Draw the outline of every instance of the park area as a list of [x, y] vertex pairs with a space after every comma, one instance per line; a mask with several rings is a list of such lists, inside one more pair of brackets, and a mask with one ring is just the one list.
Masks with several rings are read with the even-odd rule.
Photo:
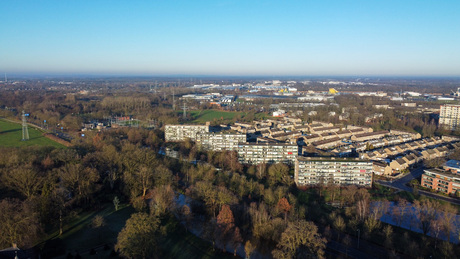
[[[59, 236], [58, 230], [51, 234], [47, 239], [37, 246], [47, 258], [78, 258], [77, 254], [82, 258], [118, 258], [117, 254], [114, 250], [114, 246], [117, 241], [118, 234], [125, 225], [126, 221], [136, 211], [130, 206], [123, 205], [119, 210], [115, 211], [114, 206], [110, 204], [105, 204], [102, 209], [98, 211], [86, 212], [76, 215], [65, 223], [63, 229], [63, 234]], [[164, 224], [167, 230], [167, 234], [159, 239], [158, 245], [160, 258], [181, 258], [185, 259], [202, 258], [217, 258], [221, 259], [234, 257], [213, 248], [210, 243], [195, 236], [191, 233], [186, 231], [174, 218], [166, 218]], [[96, 221], [97, 218], [101, 219]]]
[[22, 126], [20, 123], [16, 123], [0, 119], [0, 146], [9, 147], [37, 146], [51, 146], [59, 148], [65, 147], [64, 146], [44, 136], [43, 132], [33, 127], [28, 127], [29, 136], [29, 140], [25, 141], [21, 141], [22, 137]]
[[264, 113], [259, 113], [237, 112], [222, 111], [214, 110], [194, 110], [189, 112], [193, 119], [192, 123], [196, 123], [203, 124], [209, 121], [210, 122], [228, 123], [236, 121], [245, 120], [251, 121], [255, 119], [263, 119], [271, 117]]

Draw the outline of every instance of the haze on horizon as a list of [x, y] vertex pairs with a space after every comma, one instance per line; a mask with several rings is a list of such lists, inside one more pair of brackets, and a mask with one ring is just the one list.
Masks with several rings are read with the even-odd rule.
[[0, 18], [0, 72], [13, 73], [115, 74], [134, 75], [173, 75], [186, 74], [209, 75], [315, 75], [456, 76], [460, 76], [460, 1], [337, 1], [150, 1], [18, 1], [8, 0], [3, 3]]

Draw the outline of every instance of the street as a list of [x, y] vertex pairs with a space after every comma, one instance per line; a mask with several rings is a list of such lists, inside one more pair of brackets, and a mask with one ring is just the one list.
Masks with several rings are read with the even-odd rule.
[[[405, 176], [400, 179], [396, 180], [392, 182], [390, 181], [376, 180], [375, 182], [381, 185], [392, 188], [402, 191], [412, 192], [413, 188], [407, 185], [410, 181], [419, 177], [423, 174], [423, 171], [424, 167], [423, 166], [417, 168], [413, 170]], [[419, 194], [427, 196], [436, 199], [441, 200], [452, 203], [458, 205], [460, 205], [460, 200], [453, 198], [421, 190], [419, 190]]]

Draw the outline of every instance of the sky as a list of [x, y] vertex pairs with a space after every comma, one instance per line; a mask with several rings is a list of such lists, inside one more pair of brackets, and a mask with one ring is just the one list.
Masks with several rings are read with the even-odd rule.
[[77, 74], [152, 75], [222, 75], [319, 76], [323, 75], [350, 76], [372, 75], [391, 76], [460, 76], [460, 0], [431, 1], [427, 0], [335, 0], [268, 1], [254, 0], [212, 0], [104, 1], [100, 0], [84, 1], [3, 0], [0, 6], [0, 73]]

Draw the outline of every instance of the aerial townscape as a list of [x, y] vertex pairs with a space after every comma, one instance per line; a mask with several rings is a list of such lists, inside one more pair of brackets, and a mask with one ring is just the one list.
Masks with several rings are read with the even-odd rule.
[[353, 2], [241, 1], [180, 1], [159, 3], [102, 1], [93, 3], [61, 2], [7, 1], [0, 33], [6, 36], [0, 45], [4, 51], [0, 60], [0, 252], [0, 259], [70, 258], [236, 258], [255, 259], [284, 258], [460, 258], [460, 61], [458, 25], [460, 4], [455, 1], [408, 3], [393, 0], [382, 3]]

